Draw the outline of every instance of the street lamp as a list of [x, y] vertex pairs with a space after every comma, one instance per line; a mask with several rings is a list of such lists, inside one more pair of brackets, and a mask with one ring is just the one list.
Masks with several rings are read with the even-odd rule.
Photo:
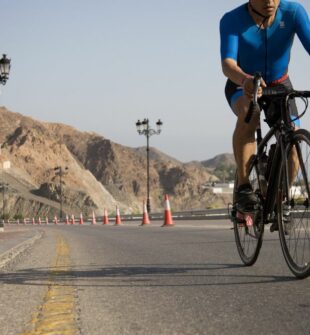
[[[0, 84], [5, 85], [7, 80], [8, 80], [10, 69], [10, 64], [11, 60], [7, 58], [5, 54], [3, 54], [3, 56], [0, 60]], [[3, 182], [0, 184], [0, 188], [2, 191], [3, 198], [2, 211], [2, 216], [4, 221], [5, 217], [5, 191], [9, 184]], [[1, 144], [0, 146], [0, 154], [1, 152]]]
[[61, 220], [62, 218], [62, 213], [63, 201], [62, 184], [63, 184], [62, 177], [68, 173], [68, 167], [63, 168], [60, 166], [58, 166], [54, 168], [54, 169], [56, 176], [59, 176], [59, 183], [60, 183], [59, 187], [60, 205], [60, 209], [59, 216]]
[[150, 195], [150, 188], [149, 167], [149, 138], [153, 135], [159, 135], [161, 132], [161, 128], [163, 124], [161, 120], [159, 119], [156, 123], [156, 130], [150, 128], [149, 123], [149, 119], [145, 119], [141, 122], [139, 119], [136, 123], [136, 126], [138, 134], [141, 135], [145, 135], [147, 140], [147, 149], [146, 147], [147, 155], [147, 210], [149, 214], [151, 212]]
[[4, 221], [5, 219], [5, 190], [8, 188], [9, 184], [7, 183], [2, 182], [1, 184], [0, 182], [0, 190], [2, 190], [2, 195], [3, 199], [2, 206], [2, 217]]
[[6, 54], [3, 54], [3, 56], [0, 60], [0, 83], [5, 86], [7, 79], [8, 81], [10, 69], [11, 65], [10, 64], [11, 60], [6, 57]]

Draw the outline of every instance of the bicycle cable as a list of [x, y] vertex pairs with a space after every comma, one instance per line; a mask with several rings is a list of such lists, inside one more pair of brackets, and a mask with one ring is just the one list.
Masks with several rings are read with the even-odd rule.
[[293, 99], [294, 98], [300, 98], [302, 100], [305, 105], [304, 109], [302, 113], [296, 116], [291, 120], [293, 123], [297, 120], [301, 118], [305, 115], [306, 111], [307, 111], [309, 102], [308, 99], [302, 96], [298, 96], [297, 92], [295, 91], [294, 91], [290, 93], [286, 96], [286, 107], [288, 111], [289, 109], [289, 100], [292, 99], [291, 95], [294, 95]]

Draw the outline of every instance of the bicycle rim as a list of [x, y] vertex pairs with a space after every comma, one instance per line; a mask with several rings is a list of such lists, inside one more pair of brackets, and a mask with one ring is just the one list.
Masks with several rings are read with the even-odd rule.
[[[256, 210], [252, 215], [252, 225], [249, 225], [245, 222], [241, 222], [235, 217], [233, 221], [235, 240], [238, 252], [240, 257], [242, 261], [246, 266], [250, 266], [254, 264], [257, 259], [262, 245], [264, 226], [262, 220], [262, 214], [260, 210]], [[254, 192], [256, 192], [259, 196], [260, 190], [258, 180], [258, 176], [256, 166], [253, 166], [251, 170], [249, 178]], [[237, 176], [235, 179], [235, 188], [238, 183]], [[234, 192], [235, 195], [235, 189]]]
[[289, 182], [289, 172], [291, 168], [289, 162], [287, 166], [282, 166], [278, 200], [278, 215], [279, 233], [283, 254], [288, 265], [293, 274], [298, 278], [307, 278], [310, 274], [310, 213], [309, 200], [310, 196], [309, 192], [310, 184], [310, 133], [305, 130], [297, 130], [293, 142], [287, 145], [286, 150], [286, 160], [293, 155], [298, 160], [298, 164], [295, 164], [295, 170], [293, 182]]

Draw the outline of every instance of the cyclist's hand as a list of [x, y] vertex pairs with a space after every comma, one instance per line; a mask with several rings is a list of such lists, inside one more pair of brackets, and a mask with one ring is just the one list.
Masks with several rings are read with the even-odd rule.
[[[244, 94], [248, 97], [249, 100], [253, 100], [254, 93], [253, 95], [254, 88], [254, 85], [253, 78], [248, 78], [244, 80], [243, 87]], [[263, 88], [264, 88], [267, 86], [264, 80], [262, 78], [261, 80], [261, 84], [259, 88], [257, 93], [258, 97], [261, 97], [263, 92]]]

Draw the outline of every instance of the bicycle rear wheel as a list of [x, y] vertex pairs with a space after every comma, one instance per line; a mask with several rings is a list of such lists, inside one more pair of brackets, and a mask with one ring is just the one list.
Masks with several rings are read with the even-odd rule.
[[[234, 204], [232, 218], [234, 230], [235, 240], [238, 252], [240, 257], [242, 261], [246, 266], [250, 266], [254, 264], [258, 257], [262, 244], [263, 239], [264, 225], [262, 221], [262, 206], [258, 205], [259, 209], [252, 213], [250, 220], [246, 220], [243, 214], [239, 213], [239, 218]], [[257, 166], [254, 164], [251, 169], [249, 177], [250, 182], [252, 186], [254, 192], [258, 195], [258, 199], [261, 199], [260, 193], [261, 194], [258, 176]], [[237, 175], [236, 173], [235, 184], [235, 189], [238, 184]], [[242, 221], [242, 214], [244, 218]], [[234, 196], [236, 191], [234, 190]]]
[[[310, 133], [304, 129], [296, 130], [293, 140], [287, 146], [285, 152], [285, 159], [282, 164], [280, 184], [278, 196], [278, 216], [279, 234], [283, 253], [288, 266], [294, 275], [298, 278], [305, 278], [310, 275], [310, 209], [309, 205], [310, 191]], [[296, 163], [292, 164], [293, 158]]]

